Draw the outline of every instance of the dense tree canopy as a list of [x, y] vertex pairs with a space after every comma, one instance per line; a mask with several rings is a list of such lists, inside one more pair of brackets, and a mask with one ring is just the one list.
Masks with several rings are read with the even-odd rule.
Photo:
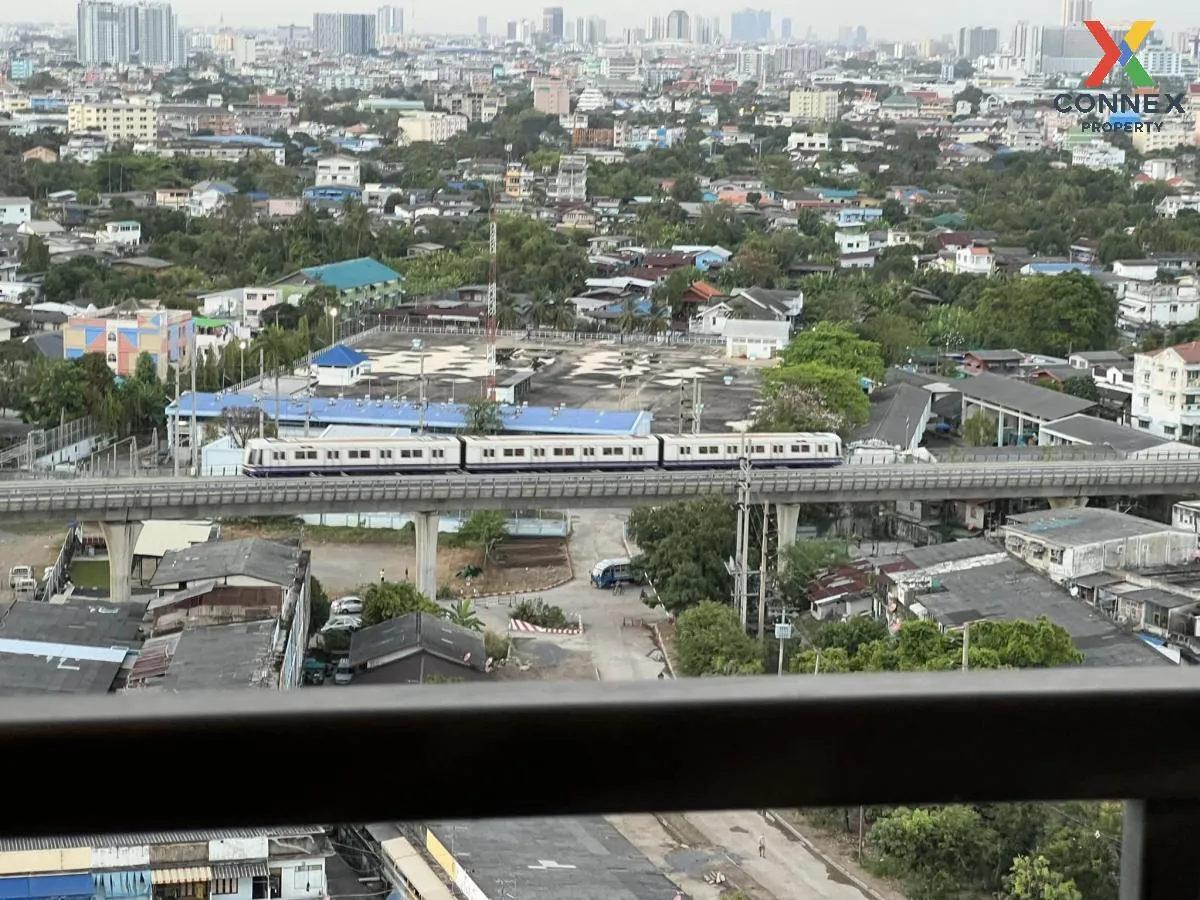
[[715, 497], [658, 507], [639, 507], [630, 515], [627, 533], [641, 551], [632, 563], [654, 587], [658, 601], [672, 614], [677, 614], [704, 601], [725, 601], [731, 595], [732, 583], [724, 564], [736, 550], [736, 514], [729, 504]]

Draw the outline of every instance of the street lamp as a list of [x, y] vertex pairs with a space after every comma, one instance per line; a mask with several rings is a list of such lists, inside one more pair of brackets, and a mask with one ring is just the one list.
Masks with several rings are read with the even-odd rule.
[[240, 377], [239, 382], [239, 389], [245, 382], [245, 355], [248, 345], [247, 340], [241, 340], [239, 344]]
[[336, 345], [337, 341], [337, 318], [339, 310], [336, 306], [329, 309], [329, 314], [331, 321], [331, 345]]

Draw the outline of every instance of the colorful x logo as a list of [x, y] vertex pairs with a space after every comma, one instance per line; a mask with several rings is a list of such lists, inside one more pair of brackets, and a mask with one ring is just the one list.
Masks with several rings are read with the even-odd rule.
[[1102, 59], [1092, 73], [1084, 83], [1084, 87], [1093, 88], [1101, 87], [1116, 63], [1121, 64], [1134, 87], [1139, 88], [1155, 87], [1155, 83], [1146, 72], [1135, 54], [1150, 32], [1154, 24], [1153, 20], [1134, 21], [1119, 45], [1100, 21], [1087, 19], [1084, 23], [1104, 52]]

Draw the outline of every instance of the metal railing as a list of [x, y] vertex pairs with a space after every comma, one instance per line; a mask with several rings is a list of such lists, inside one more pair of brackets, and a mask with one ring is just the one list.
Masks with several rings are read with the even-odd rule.
[[21, 466], [30, 466], [41, 457], [48, 456], [64, 448], [94, 436], [98, 433], [98, 425], [93, 417], [85, 416], [49, 429], [37, 429], [29, 433], [23, 441], [0, 452], [0, 466], [14, 465]]
[[[0, 756], [21, 761], [22, 778], [39, 786], [39, 802], [0, 822], [5, 837], [389, 821], [857, 805], [1133, 799], [1127, 808], [1122, 851], [1122, 900], [1180, 900], [1200, 893], [1200, 858], [1191, 846], [1200, 820], [1200, 766], [1185, 749], [1200, 696], [1200, 682], [1186, 668], [847, 675], [710, 679], [640, 683], [517, 683], [498, 689], [476, 685], [359, 687], [351, 691], [234, 691], [175, 695], [9, 698], [0, 701]], [[149, 746], [172, 757], [231, 746], [310, 746], [313, 734], [333, 734], [352, 746], [389, 746], [389, 764], [373, 772], [370, 791], [263, 791], [258, 769], [234, 766], [222, 774], [225, 802], [218, 804], [79, 804], [76, 787], [61, 777], [61, 750], [65, 741], [92, 759], [130, 759]], [[463, 779], [462, 774], [492, 764], [497, 758], [537, 760], [539, 782], [567, 787], [557, 790], [513, 791], [504, 779]], [[670, 779], [654, 766], [630, 765], [629, 753], [613, 752], [613, 739], [630, 748], [657, 746], [665, 735], [688, 752], [672, 756]], [[894, 766], [878, 765], [881, 751], [894, 760], [923, 760], [939, 748], [935, 778], [898, 778]], [[290, 753], [274, 761], [274, 777], [298, 785], [312, 772], [309, 754]], [[756, 764], [737, 768], [736, 777], [717, 776], [752, 749]], [[422, 790], [411, 790], [413, 772], [421, 772]]]
[[[734, 496], [741, 476], [737, 470], [712, 472], [648, 471], [611, 473], [570, 471], [557, 473], [473, 474], [362, 478], [208, 479], [180, 478], [9, 482], [0, 491], [0, 517], [40, 521], [58, 516], [100, 521], [356, 512], [437, 511], [484, 508], [544, 507], [623, 507], [713, 495]], [[759, 502], [885, 502], [899, 500], [994, 499], [1018, 496], [1048, 498], [1158, 494], [1192, 495], [1200, 491], [1200, 459], [1189, 458], [1173, 462], [1033, 463], [849, 466], [820, 470], [762, 470], [751, 473], [752, 492]]]
[[[516, 339], [533, 343], [563, 344], [594, 343], [639, 345], [643, 344], [660, 345], [725, 346], [727, 339], [719, 335], [688, 334], [675, 332], [663, 332], [659, 333], [606, 331], [565, 331], [534, 328], [510, 328], [497, 330], [498, 337]], [[418, 335], [471, 336], [486, 336], [486, 329], [475, 326], [438, 325], [388, 321], [383, 321], [379, 331]]]

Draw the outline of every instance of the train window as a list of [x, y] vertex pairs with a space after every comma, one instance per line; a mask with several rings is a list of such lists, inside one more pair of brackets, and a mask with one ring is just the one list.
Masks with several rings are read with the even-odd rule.
[[568, 448], [564, 448], [564, 455], [569, 457], [575, 455], [575, 448], [571, 447], [566, 447]]
[[295, 456], [297, 460], [315, 460], [318, 458], [318, 454], [316, 450], [302, 450], [296, 452]]
[[706, 446], [700, 446], [698, 449], [698, 453], [702, 455], [707, 455], [709, 448]]
[[553, 448], [553, 456], [560, 457], [564, 455], [564, 448], [558, 447]]
[[286, 451], [272, 451], [272, 459], [276, 461], [286, 461]]
[[624, 455], [624, 448], [619, 446], [614, 448], [613, 449], [613, 455], [620, 456]]
[[632, 447], [631, 450], [631, 455], [638, 456], [644, 456], [644, 447]]
[[503, 457], [510, 457], [514, 456], [514, 449], [510, 447], [508, 448], [503, 448]]
[[609, 447], [602, 447], [602, 456], [609, 456], [613, 455], [613, 448]]
[[336, 460], [340, 459], [340, 451], [336, 450], [330, 450], [326, 452], [326, 458], [332, 460]]
[[753, 445], [753, 452], [761, 454], [765, 451], [764, 445]]
[[772, 453], [784, 453], [784, 445], [772, 445]]
[[482, 456], [486, 458], [495, 458], [495, 449], [484, 449], [482, 452]]
[[525, 448], [517, 447], [515, 451], [514, 455], [518, 457], [523, 457], [527, 454]]
[[445, 451], [442, 449], [435, 449], [431, 451], [431, 457], [441, 459], [445, 457]]
[[582, 449], [582, 456], [595, 456], [595, 447], [586, 447]]
[[256, 450], [249, 453], [249, 461], [251, 465], [259, 465], [261, 458], [261, 451]]
[[690, 455], [692, 448], [688, 446], [680, 446], [679, 451], [680, 455]]
[[818, 453], [828, 453], [828, 445], [818, 445]]
[[727, 445], [726, 449], [726, 453], [730, 455], [737, 455], [739, 452], [739, 447], [732, 445]]
[[802, 444], [800, 447], [800, 452], [806, 454], [810, 453], [811, 451], [810, 445], [806, 444]]
[[539, 457], [544, 457], [546, 454], [544, 448], [534, 448], [533, 455]]
[[379, 458], [389, 460], [393, 458], [393, 451], [390, 449], [379, 450]]
[[708, 452], [713, 455], [717, 455], [719, 452], [719, 447], [715, 446], [709, 446]]
[[413, 451], [409, 449], [401, 449], [400, 454], [402, 459], [408, 459], [412, 458]]
[[418, 448], [413, 450], [413, 458], [420, 459], [424, 457], [424, 453], [423, 449]]
[[793, 444], [790, 448], [790, 453], [800, 453], [800, 445]]

